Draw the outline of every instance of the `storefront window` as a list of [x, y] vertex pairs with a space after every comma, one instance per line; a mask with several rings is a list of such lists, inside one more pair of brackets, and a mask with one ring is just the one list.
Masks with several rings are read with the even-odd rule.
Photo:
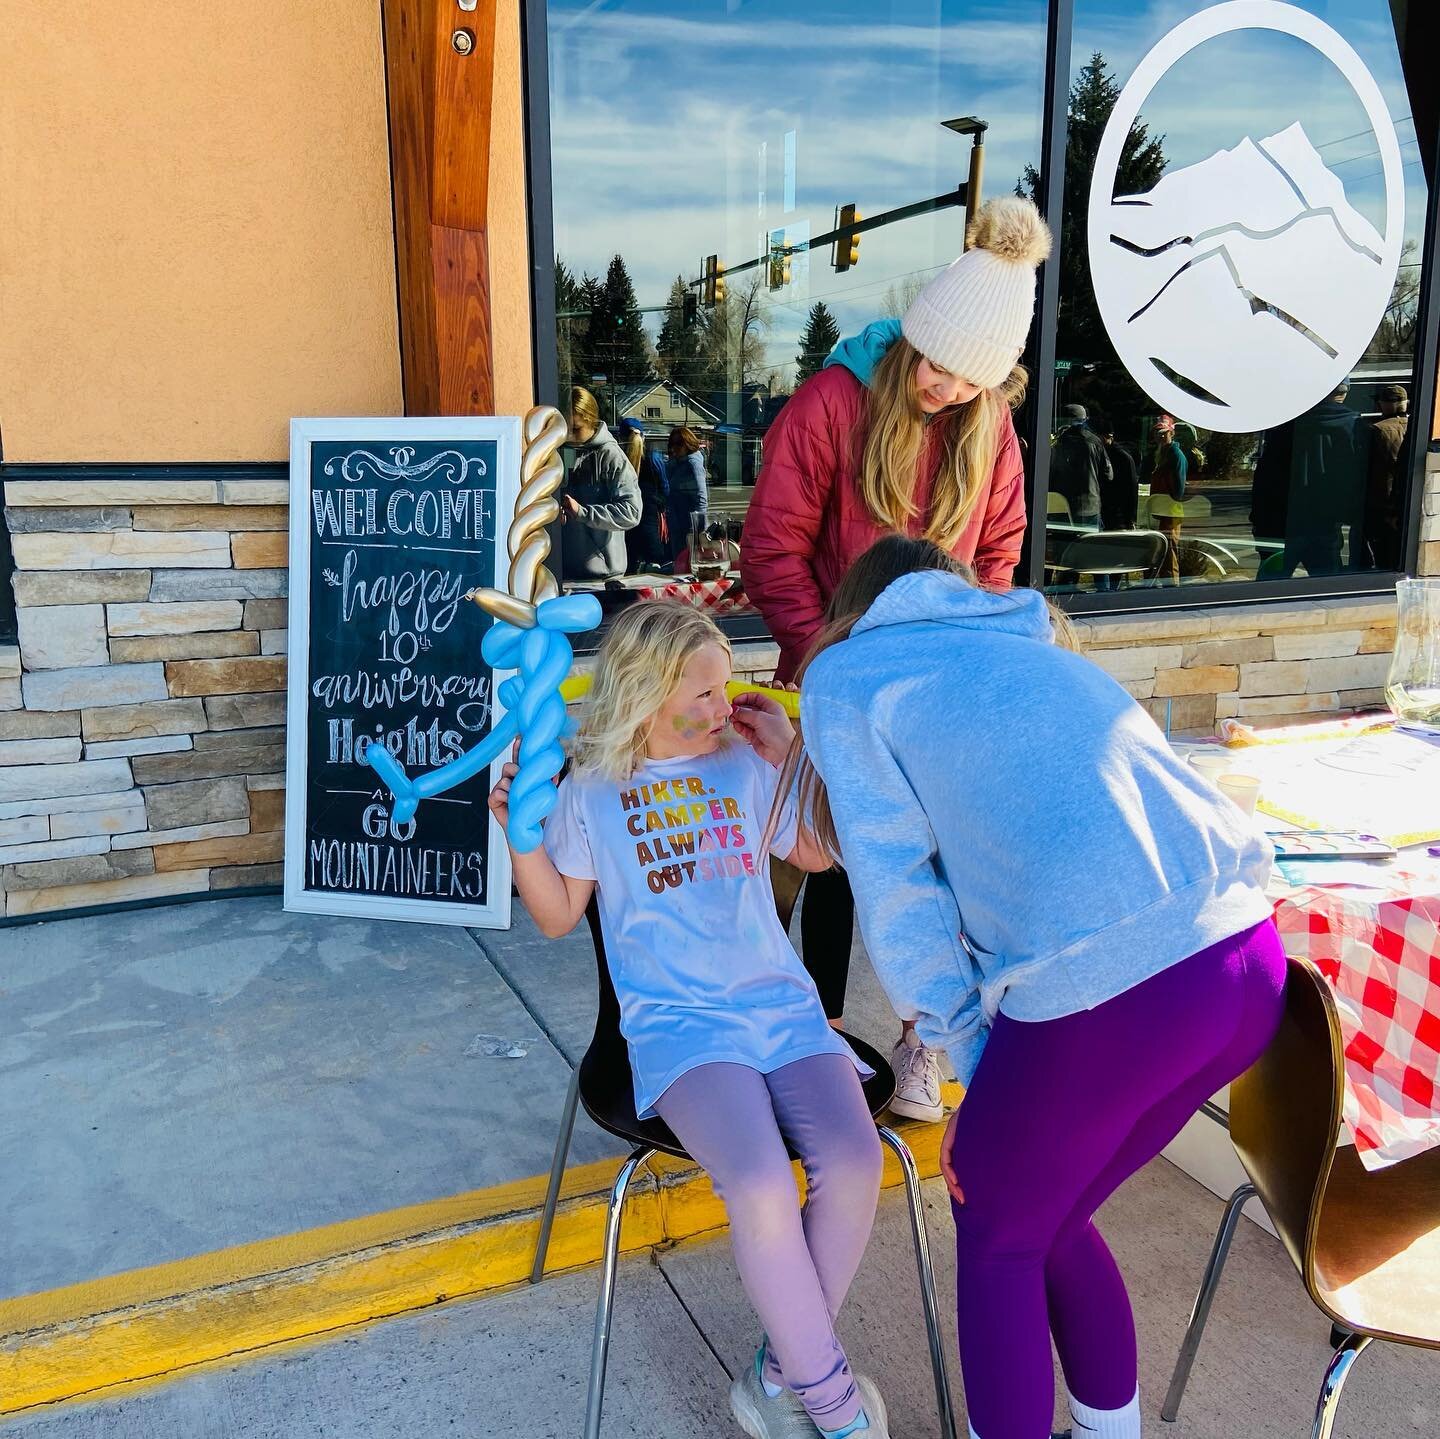
[[1407, 414], [1416, 379], [1417, 328], [1435, 112], [1426, 57], [1407, 41], [1407, 7], [1384, 0], [1321, 0], [1267, 9], [1268, 29], [1252, 7], [1145, 0], [1076, 0], [1045, 548], [1047, 584], [1058, 593], [1388, 572], [1400, 568], [1416, 439]]
[[[1040, 165], [1047, 0], [896, 0], [878, 5], [857, 0], [551, 0], [547, 8], [556, 344], [561, 404], [583, 389], [607, 430], [639, 433], [648, 454], [667, 462], [672, 489], [668, 507], [653, 487], [659, 470], [646, 460], [640, 474], [644, 514], [618, 543], [598, 534], [587, 556], [567, 540], [565, 582], [609, 591], [608, 604], [658, 583], [655, 571], [725, 577], [736, 572], [743, 520], [763, 456], [767, 431], [798, 384], [821, 365], [835, 341], [880, 317], [899, 315], [919, 288], [961, 250], [966, 215], [955, 194], [971, 173], [973, 145], [983, 141], [983, 196], [1013, 192]], [[854, 238], [824, 239], [851, 221], [894, 217]], [[696, 500], [696, 470], [703, 471], [706, 499]]]

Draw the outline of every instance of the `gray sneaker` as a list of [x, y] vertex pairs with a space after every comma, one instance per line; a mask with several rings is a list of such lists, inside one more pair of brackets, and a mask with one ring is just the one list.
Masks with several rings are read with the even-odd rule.
[[788, 1388], [774, 1398], [768, 1396], [761, 1381], [759, 1372], [764, 1349], [733, 1383], [730, 1392], [732, 1414], [743, 1431], [752, 1439], [816, 1439], [818, 1430], [807, 1414], [799, 1398]]

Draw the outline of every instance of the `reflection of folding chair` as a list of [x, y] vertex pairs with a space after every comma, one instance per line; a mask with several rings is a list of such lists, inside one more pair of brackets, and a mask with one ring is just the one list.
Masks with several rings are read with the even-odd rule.
[[1101, 531], [1074, 539], [1064, 550], [1051, 568], [1094, 579], [1105, 577], [1123, 578], [1131, 575], [1154, 576], [1167, 555], [1169, 547], [1166, 536], [1155, 530]]
[[1072, 514], [1068, 500], [1064, 496], [1050, 491], [1047, 495], [1047, 516], [1056, 516], [1061, 517], [1068, 522], [1072, 521]]
[[[542, 1275], [578, 1104], [603, 1129], [625, 1141], [633, 1150], [621, 1166], [610, 1195], [591, 1357], [584, 1439], [599, 1439], [624, 1201], [637, 1169], [657, 1152], [691, 1158], [660, 1119], [639, 1120], [635, 1113], [633, 1083], [627, 1047], [619, 1027], [619, 1006], [609, 973], [596, 899], [592, 898], [586, 912], [597, 962], [599, 1001], [594, 1036], [572, 1079], [561, 1121], [531, 1276], [534, 1284]], [[878, 1135], [898, 1161], [906, 1190], [942, 1438], [955, 1439], [956, 1433], [918, 1175], [910, 1149], [897, 1133], [879, 1124]], [[888, 1105], [895, 1091], [893, 1071], [879, 1052], [847, 1035], [852, 1050], [875, 1073], [863, 1086], [872, 1116], [878, 1116]], [[777, 906], [782, 922], [788, 925], [804, 875], [787, 865], [771, 863]]]
[[[1178, 583], [1184, 573], [1181, 557], [1181, 532], [1183, 523], [1208, 520], [1212, 513], [1212, 503], [1205, 495], [1192, 495], [1182, 501], [1163, 494], [1153, 494], [1147, 498], [1144, 507], [1153, 529], [1166, 536], [1168, 549], [1163, 568], [1165, 574], [1173, 583]], [[1206, 559], [1200, 558], [1200, 573], [1204, 574], [1211, 567]]]
[[1181, 576], [1187, 578], [1224, 579], [1231, 571], [1239, 568], [1239, 558], [1224, 545], [1211, 539], [1198, 537], [1180, 539], [1178, 546]]

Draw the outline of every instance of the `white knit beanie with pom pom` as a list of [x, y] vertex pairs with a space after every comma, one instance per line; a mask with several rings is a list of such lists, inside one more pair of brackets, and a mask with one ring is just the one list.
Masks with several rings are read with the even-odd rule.
[[1033, 203], [1021, 197], [1004, 197], [984, 203], [968, 228], [969, 248], [921, 291], [902, 317], [903, 335], [918, 352], [947, 371], [987, 390], [1001, 384], [1010, 373], [1023, 348], [1034, 308], [1035, 269], [1051, 252], [1051, 234]]

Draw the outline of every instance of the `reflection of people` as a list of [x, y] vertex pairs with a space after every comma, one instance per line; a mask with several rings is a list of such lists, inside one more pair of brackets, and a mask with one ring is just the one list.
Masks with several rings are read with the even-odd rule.
[[1404, 492], [1408, 453], [1407, 445], [1408, 421], [1406, 391], [1394, 384], [1381, 387], [1376, 397], [1381, 417], [1370, 426], [1365, 531], [1373, 567], [1384, 570], [1399, 569], [1401, 565], [1401, 525], [1400, 502]]
[[596, 398], [586, 389], [577, 386], [571, 390], [571, 434], [575, 442], [575, 457], [561, 496], [564, 576], [568, 580], [610, 578], [625, 574], [627, 559], [624, 534], [638, 523], [642, 512], [636, 473], [600, 417]]
[[[1204, 1101], [1248, 1066], [1269, 1043], [1282, 1016], [1286, 961], [1264, 892], [1270, 853], [1240, 812], [1176, 757], [1155, 725], [1111, 677], [1054, 642], [1043, 596], [1030, 591], [991, 595], [948, 573], [910, 573], [881, 589], [893, 564], [861, 560], [835, 600], [834, 614], [801, 681], [804, 743], [816, 775], [801, 775], [801, 812], [851, 875], [867, 951], [894, 1004], [919, 1015], [927, 1041], [945, 1046], [967, 1091], [941, 1145], [941, 1170], [952, 1195], [957, 1245], [959, 1345], [972, 1435], [1050, 1435], [1053, 1403], [1052, 1336], [1065, 1373], [1076, 1434], [1141, 1439], [1134, 1322], [1121, 1275], [1092, 1218], [1100, 1204], [1171, 1141]], [[1065, 723], [1036, 729], [1039, 695]], [[938, 567], [946, 560], [932, 549], [911, 568]], [[1066, 842], [1056, 843], [1055, 814], [1067, 815]]]
[[1109, 454], [1088, 423], [1088, 413], [1082, 404], [1066, 404], [1062, 411], [1063, 424], [1052, 449], [1049, 490], [1065, 498], [1069, 505], [1071, 517], [1077, 524], [1100, 525], [1102, 497], [1111, 484], [1113, 475]]
[[665, 466], [647, 447], [643, 430], [637, 422], [627, 418], [617, 425], [616, 435], [622, 449], [637, 477], [641, 504], [640, 520], [625, 536], [629, 570], [636, 573], [644, 565], [657, 566], [666, 564], [670, 558], [664, 543], [666, 488]]
[[[1176, 443], [1176, 424], [1172, 415], [1160, 414], [1154, 424], [1144, 470], [1144, 479], [1149, 482], [1151, 495], [1165, 496], [1179, 504], [1185, 498], [1188, 476], [1188, 462], [1182, 447]], [[1152, 515], [1152, 524], [1167, 539], [1167, 552], [1161, 566], [1161, 576], [1178, 584], [1180, 576], [1179, 555], [1180, 515]]]
[[688, 563], [688, 552], [692, 528], [703, 528], [708, 505], [706, 473], [702, 441], [695, 431], [687, 426], [679, 426], [671, 430], [668, 442], [667, 476], [669, 489], [667, 511], [671, 557], [679, 564]]
[[1279, 573], [1289, 579], [1301, 565], [1310, 577], [1339, 574], [1342, 568], [1343, 526], [1350, 525], [1351, 566], [1364, 569], [1363, 514], [1367, 464], [1367, 437], [1361, 429], [1360, 416], [1343, 403], [1350, 387], [1346, 381], [1321, 403], [1295, 419], [1292, 428], [1285, 545]]
[[[923, 289], [899, 322], [878, 322], [836, 348], [824, 369], [801, 385], [768, 432], [764, 460], [745, 525], [741, 559], [747, 594], [760, 609], [782, 650], [777, 679], [789, 679], [821, 628], [826, 604], [856, 557], [887, 531], [924, 536], [975, 568], [983, 585], [1008, 589], [1026, 528], [1024, 475], [1010, 410], [1023, 392], [1025, 373], [1017, 365], [1034, 306], [1034, 269], [1049, 251], [1050, 236], [1033, 203], [1008, 197], [986, 204], [974, 218], [970, 248]], [[844, 873], [809, 878], [801, 915], [803, 955], [833, 1021], [843, 1016], [853, 924], [853, 905]], [[899, 1082], [895, 1112], [929, 1121], [941, 1118], [939, 1066], [907, 1024], [892, 1058]]]
[[[556, 938], [571, 931], [596, 893], [632, 1071], [637, 1116], [659, 1115], [711, 1176], [727, 1208], [737, 1267], [766, 1335], [757, 1354], [731, 1386], [731, 1408], [748, 1434], [855, 1433], [886, 1439], [885, 1407], [871, 1381], [852, 1372], [832, 1326], [865, 1250], [876, 1208], [883, 1160], [854, 1059], [844, 1040], [827, 1025], [816, 992], [778, 920], [762, 842], [779, 775], [771, 759], [781, 759], [793, 731], [777, 703], [754, 695], [737, 702], [736, 725], [757, 747], [726, 733], [733, 712], [724, 692], [732, 670], [728, 645], [712, 619], [686, 605], [651, 601], [624, 610], [603, 641], [573, 760], [539, 850], [512, 856], [519, 896], [543, 933]], [[769, 847], [802, 868], [817, 861], [812, 842], [795, 824], [792, 802]], [[802, 1212], [786, 1145], [793, 1145], [808, 1172], [808, 1199]], [[508, 764], [489, 804], [508, 827], [508, 787], [516, 767]], [[673, 829], [681, 795], [707, 802], [679, 804], [679, 812], [724, 826]]]
[[1135, 528], [1138, 517], [1139, 472], [1137, 462], [1129, 448], [1117, 442], [1112, 426], [1107, 423], [1101, 429], [1100, 436], [1111, 465], [1111, 480], [1108, 486], [1102, 488], [1100, 498], [1101, 528], [1108, 530], [1130, 530]]

